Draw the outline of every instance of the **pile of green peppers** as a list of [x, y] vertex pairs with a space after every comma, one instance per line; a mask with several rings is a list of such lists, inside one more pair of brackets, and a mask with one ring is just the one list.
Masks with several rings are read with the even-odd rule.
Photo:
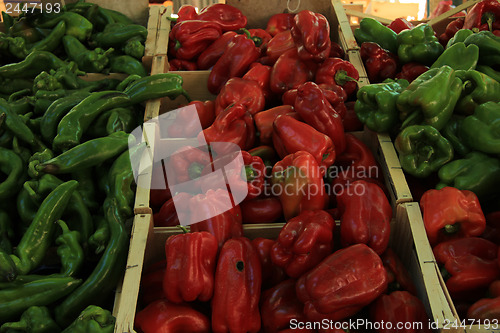
[[[65, 12], [49, 17], [34, 14], [11, 20], [8, 31], [25, 32], [3, 38], [26, 38], [29, 34], [43, 34], [43, 29], [54, 29], [48, 34], [62, 42], [53, 43], [32, 35], [24, 53], [17, 53], [23, 59], [0, 66], [0, 172], [3, 176], [0, 180], [0, 332], [51, 332], [113, 332], [115, 320], [111, 313], [114, 290], [124, 273], [129, 243], [129, 226], [134, 214], [135, 184], [130, 155], [140, 152], [140, 146], [133, 151], [129, 150], [129, 133], [142, 124], [144, 117], [144, 104], [147, 100], [167, 97], [188, 96], [182, 87], [182, 77], [168, 73], [147, 76], [143, 73], [133, 73], [122, 81], [106, 78], [96, 81], [85, 81], [79, 75], [96, 68], [85, 67], [92, 63], [77, 43], [84, 41], [110, 49], [116, 47], [116, 39], [126, 43], [128, 52], [135, 52], [129, 41], [144, 41], [144, 33], [137, 34], [138, 38], [131, 38], [130, 21], [122, 15], [84, 2], [68, 5]], [[66, 47], [81, 55], [81, 59], [69, 57]], [[61, 26], [65, 32], [59, 37]], [[9, 53], [12, 60], [17, 56]]]
[[[484, 205], [496, 205], [500, 197], [500, 133], [498, 129], [500, 125], [500, 76], [497, 70], [500, 65], [500, 38], [488, 31], [475, 32], [464, 29], [458, 31], [442, 51], [436, 54], [428, 64], [430, 69], [410, 83], [402, 79], [394, 80], [389, 79], [382, 83], [364, 86], [359, 89], [355, 109], [359, 119], [370, 129], [377, 132], [386, 132], [392, 135], [402, 168], [408, 174], [417, 178], [430, 178], [437, 179], [434, 185], [438, 189], [447, 186], [473, 191]], [[410, 34], [415, 28], [398, 34], [393, 46], [405, 41], [402, 35]]]

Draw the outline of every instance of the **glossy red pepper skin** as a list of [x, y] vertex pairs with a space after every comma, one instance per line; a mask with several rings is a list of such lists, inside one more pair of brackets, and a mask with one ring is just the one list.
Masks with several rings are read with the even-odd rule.
[[442, 33], [438, 38], [439, 42], [445, 47], [448, 42], [455, 34], [458, 30], [462, 29], [464, 25], [465, 19], [464, 17], [460, 17], [450, 22], [446, 27], [445, 32]]
[[211, 299], [213, 294], [216, 258], [218, 250], [218, 246], [217, 239], [211, 234], [207, 232], [193, 232], [183, 234], [175, 235], [168, 238], [165, 245], [165, 251], [167, 263], [163, 283], [163, 291], [167, 300], [173, 303], [191, 302], [197, 300], [205, 302]]
[[450, 258], [457, 258], [468, 255], [473, 255], [483, 259], [492, 260], [496, 259], [498, 255], [498, 247], [495, 243], [479, 237], [463, 237], [442, 242], [433, 247], [433, 252], [437, 262], [443, 264]]
[[[394, 291], [393, 293], [381, 295], [375, 302], [370, 305], [370, 321], [382, 323], [380, 322], [388, 323], [383, 328], [376, 330], [381, 333], [391, 333], [395, 331], [405, 333], [415, 333], [419, 332], [430, 333], [432, 332], [429, 326], [429, 320], [423, 303], [418, 297], [406, 291]], [[398, 325], [404, 324], [405, 329], [395, 329]], [[389, 323], [393, 325], [389, 328]]]
[[337, 321], [351, 316], [380, 296], [387, 289], [387, 276], [380, 257], [370, 248], [363, 244], [356, 244], [337, 251], [325, 258], [320, 264], [297, 280], [296, 287], [297, 296], [304, 304], [304, 313], [309, 320], [317, 320], [325, 317]]
[[256, 128], [259, 135], [259, 139], [261, 144], [266, 145], [272, 144], [273, 123], [276, 118], [281, 115], [295, 115], [296, 113], [293, 106], [289, 105], [281, 105], [255, 114], [254, 119]]
[[[270, 88], [273, 93], [280, 95], [291, 89], [295, 88], [304, 83], [313, 79], [315, 71], [315, 64], [305, 62], [298, 57], [298, 53], [296, 49], [291, 49], [282, 54], [274, 64], [272, 68], [270, 82]], [[290, 68], [294, 68], [293, 72]]]
[[162, 260], [153, 264], [145, 269], [141, 277], [140, 290], [139, 294], [140, 304], [147, 305], [157, 300], [164, 298], [164, 294], [158, 291], [163, 289], [163, 283], [166, 266], [166, 261]]
[[249, 32], [256, 45], [260, 48], [265, 51], [269, 42], [272, 38], [272, 37], [266, 30], [262, 29], [248, 29]]
[[275, 244], [273, 246], [271, 252], [271, 258], [274, 264], [284, 269], [288, 276], [294, 278], [298, 278], [321, 262], [327, 256], [332, 253], [333, 247], [333, 234], [335, 227], [335, 221], [328, 213], [322, 210], [314, 211], [303, 211], [297, 216], [289, 220], [282, 229]]
[[214, 102], [210, 100], [204, 101], [193, 101], [186, 105], [187, 106], [194, 105], [196, 108], [198, 119], [194, 118], [189, 110], [181, 111], [177, 114], [175, 121], [167, 128], [168, 136], [172, 138], [189, 138], [196, 137], [199, 133], [200, 124], [202, 129], [208, 128], [215, 121], [215, 106]]
[[394, 78], [397, 72], [398, 66], [398, 60], [396, 55], [382, 48], [378, 44], [371, 42], [365, 42], [361, 44], [360, 54], [365, 66], [370, 83], [379, 83], [388, 78]]
[[210, 332], [210, 320], [203, 314], [186, 305], [174, 304], [170, 303], [165, 299], [161, 299], [150, 304], [145, 308], [136, 314], [134, 325], [144, 333], [171, 332], [180, 332], [206, 333]]
[[253, 115], [263, 110], [265, 106], [265, 99], [263, 91], [258, 82], [238, 77], [235, 77], [228, 80], [224, 85], [215, 100], [215, 114], [218, 115], [233, 104], [240, 104], [246, 106], [247, 112]]
[[276, 152], [272, 146], [265, 145], [261, 145], [254, 148], [248, 151], [252, 156], [257, 156], [261, 157], [266, 167], [266, 176], [267, 178], [271, 176], [271, 172], [272, 168], [276, 162], [278, 162], [279, 158]]
[[[352, 171], [357, 175], [359, 179], [364, 178], [380, 178], [382, 174], [377, 161], [374, 155], [368, 146], [354, 135], [350, 133], [345, 133], [346, 148], [341, 154], [337, 155], [335, 165], [339, 167], [341, 170]], [[352, 169], [354, 170], [347, 170]]]
[[343, 117], [342, 118], [345, 132], [347, 132], [362, 131], [364, 126], [364, 125], [359, 119], [356, 114], [354, 106], [355, 106], [355, 101], [350, 101], [344, 103], [346, 110], [345, 116]]
[[463, 29], [471, 29], [475, 28], [481, 30], [479, 31], [486, 30], [492, 31], [500, 28], [500, 2], [493, 0], [482, 0], [481, 2], [477, 3], [468, 11], [464, 22]]
[[259, 332], [261, 325], [261, 319], [259, 309], [259, 303], [262, 279], [262, 270], [259, 255], [248, 238], [241, 237], [228, 240], [221, 249], [216, 270], [214, 295], [212, 301], [212, 329], [214, 333], [237, 332], [244, 332], [255, 333]]
[[340, 44], [335, 42], [331, 42], [331, 47], [330, 51], [329, 58], [338, 58], [345, 59], [345, 52]]
[[373, 249], [379, 255], [385, 251], [389, 243], [390, 231], [390, 223], [392, 216], [392, 208], [382, 188], [375, 184], [367, 182], [363, 180], [357, 180], [350, 185], [349, 188], [337, 196], [337, 201], [338, 207], [341, 213], [341, 238], [343, 246], [362, 243], [367, 245]]
[[200, 70], [206, 70], [212, 67], [224, 53], [227, 47], [233, 38], [237, 33], [233, 31], [228, 31], [223, 33], [220, 37], [211, 44], [198, 56], [197, 61], [197, 65]]
[[213, 94], [218, 94], [226, 82], [231, 78], [236, 77], [240, 77], [248, 70], [249, 66], [259, 58], [261, 54], [261, 49], [255, 46], [255, 43], [245, 35], [235, 35], [228, 45], [225, 51], [215, 64], [210, 72], [207, 84], [208, 90]]
[[217, 23], [198, 20], [189, 20], [188, 21], [184, 21], [175, 24], [170, 33], [171, 45], [173, 44], [173, 48], [168, 48], [173, 50], [176, 59], [191, 60], [195, 58], [212, 43], [220, 37], [222, 33], [220, 26]]
[[275, 240], [259, 237], [252, 240], [252, 243], [257, 252], [258, 252], [261, 263], [262, 271], [262, 286], [261, 290], [265, 290], [274, 286], [287, 278], [287, 277], [283, 269], [273, 264], [271, 260], [271, 251], [272, 247], [275, 243]]
[[167, 162], [167, 167], [171, 169], [176, 176], [169, 179], [171, 186], [199, 178], [204, 167], [210, 163], [211, 159], [209, 153], [195, 147], [190, 146], [186, 146], [177, 150], [176, 152], [172, 154]]
[[383, 263], [387, 273], [389, 286], [388, 289], [393, 291], [400, 290], [408, 292], [413, 295], [417, 295], [417, 291], [415, 286], [408, 271], [401, 260], [393, 250], [389, 246], [381, 256]]
[[281, 203], [278, 197], [265, 197], [263, 198], [257, 198], [250, 200], [245, 201], [240, 204], [242, 215], [243, 223], [247, 224], [264, 223], [272, 223], [278, 221], [283, 215], [283, 211]]
[[245, 15], [237, 8], [233, 6], [226, 4], [216, 3], [203, 8], [199, 13], [197, 17], [198, 20], [210, 21], [218, 24], [224, 32], [233, 30], [237, 30], [245, 27], [247, 23], [247, 19]]
[[430, 244], [433, 246], [440, 242], [448, 239], [475, 236], [479, 236], [484, 232], [486, 225], [486, 221], [477, 197], [473, 192], [465, 190], [461, 190], [451, 187], [445, 187], [439, 190], [432, 189], [425, 192], [422, 196], [420, 202], [420, 207], [422, 211], [424, 224]]
[[261, 89], [263, 93], [266, 104], [272, 99], [273, 95], [270, 89], [270, 79], [272, 67], [270, 66], [264, 65], [260, 63], [253, 63], [243, 77], [243, 79], [249, 80], [257, 82]]
[[335, 110], [325, 96], [321, 88], [313, 82], [307, 82], [297, 87], [297, 95], [294, 106], [296, 111], [305, 122], [320, 132], [326, 135], [332, 140], [336, 155], [342, 154], [346, 147], [345, 135], [341, 117]]
[[267, 25], [265, 30], [272, 36], [274, 36], [281, 32], [285, 31], [290, 30], [294, 22], [294, 18], [295, 14], [289, 13], [278, 13], [280, 14], [275, 14], [268, 19]]
[[472, 319], [480, 320], [483, 322], [486, 320], [498, 320], [500, 317], [500, 296], [495, 298], [487, 298], [481, 299], [474, 303], [468, 310], [467, 314], [467, 318]]
[[328, 21], [324, 15], [307, 10], [302, 10], [294, 16], [294, 23], [291, 28], [291, 33], [298, 51], [299, 58], [306, 61], [322, 62], [329, 56], [331, 47], [330, 33], [330, 29]]
[[317, 84], [323, 83], [340, 85], [346, 92], [347, 96], [351, 96], [357, 90], [357, 80], [359, 80], [359, 74], [353, 64], [340, 58], [328, 58], [320, 65], [316, 73], [315, 80]]
[[169, 61], [169, 71], [194, 71], [198, 69], [196, 64], [197, 63], [186, 60], [177, 59], [173, 59]]
[[[346, 115], [347, 109], [345, 105], [345, 101], [347, 100], [347, 95], [342, 87], [337, 85], [329, 84], [318, 84], [324, 96], [330, 104], [339, 115], [342, 119]], [[295, 105], [297, 97], [298, 88], [294, 88], [287, 91], [283, 94], [282, 99], [283, 104], [288, 105]]]
[[262, 328], [264, 333], [274, 333], [289, 328], [291, 320], [296, 320], [299, 322], [304, 322], [308, 320], [303, 313], [303, 305], [296, 296], [295, 287], [296, 280], [292, 279], [288, 279], [278, 284], [271, 289], [265, 291], [262, 295], [261, 307], [262, 321]]
[[394, 31], [394, 32], [398, 33], [406, 29], [411, 29], [415, 26], [410, 22], [408, 21], [404, 18], [397, 18], [391, 22], [387, 27]]
[[273, 134], [272, 138], [274, 147], [281, 158], [285, 158], [287, 155], [302, 151], [307, 151], [315, 158], [318, 164], [322, 166], [321, 174], [323, 175], [325, 171], [335, 160], [336, 155], [335, 148], [331, 139], [326, 135], [320, 132], [313, 127], [303, 122], [297, 120], [287, 115], [280, 115], [275, 120], [273, 124]]
[[196, 9], [194, 6], [190, 5], [184, 5], [179, 8], [179, 9], [177, 13], [178, 17], [176, 22], [181, 22], [187, 20], [195, 20], [198, 14]]
[[405, 79], [409, 81], [410, 83], [419, 76], [429, 70], [429, 67], [426, 66], [418, 63], [412, 62], [411, 62], [402, 66], [401, 71], [395, 75], [396, 80], [397, 79]]
[[282, 54], [292, 49], [295, 49], [295, 44], [293, 40], [292, 35], [290, 30], [286, 30], [279, 33], [274, 36], [269, 42], [267, 46], [265, 57], [266, 59], [264, 60], [265, 64], [273, 65]]
[[[236, 104], [232, 106], [229, 106], [217, 116], [212, 125], [201, 132], [198, 136], [198, 140], [200, 143], [223, 142], [229, 142], [237, 145], [243, 150], [247, 150], [253, 146], [255, 139], [255, 128], [252, 115], [247, 110], [246, 106], [240, 104]], [[232, 147], [225, 147], [219, 144], [215, 149], [217, 153], [223, 154], [231, 150]]]
[[276, 163], [272, 171], [272, 177], [273, 187], [277, 186], [279, 190], [279, 197], [282, 204], [284, 216], [287, 221], [294, 217], [299, 215], [302, 211], [311, 210], [322, 210], [326, 208], [328, 201], [328, 197], [325, 191], [323, 179], [319, 165], [313, 155], [305, 151], [298, 151], [298, 152], [288, 155], [282, 160]]
[[168, 199], [170, 200], [165, 201], [158, 212], [153, 214], [154, 227], [167, 227], [179, 225], [179, 219], [176, 211], [174, 202], [172, 198]]

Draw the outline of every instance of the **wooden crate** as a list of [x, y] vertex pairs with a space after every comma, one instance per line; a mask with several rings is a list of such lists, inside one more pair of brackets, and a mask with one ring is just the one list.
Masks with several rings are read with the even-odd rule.
[[[416, 286], [419, 298], [423, 301], [434, 330], [441, 333], [464, 332], [458, 329], [445, 329], [446, 323], [451, 323], [458, 319], [456, 312], [443, 290], [439, 272], [426, 236], [420, 216], [419, 208], [417, 203], [410, 202], [398, 205], [397, 213], [391, 224], [391, 236], [390, 245], [402, 260], [404, 264], [409, 271]], [[151, 214], [136, 215], [133, 231], [125, 276], [120, 290], [121, 294], [115, 303], [117, 322], [115, 333], [129, 332], [134, 333], [134, 318], [136, 313], [142, 270], [158, 260], [164, 259], [164, 247], [166, 239], [171, 236], [182, 232], [179, 228], [173, 227], [154, 228]], [[244, 225], [244, 235], [252, 239], [257, 237], [276, 238], [284, 224], [279, 222], [270, 224], [254, 224]]]

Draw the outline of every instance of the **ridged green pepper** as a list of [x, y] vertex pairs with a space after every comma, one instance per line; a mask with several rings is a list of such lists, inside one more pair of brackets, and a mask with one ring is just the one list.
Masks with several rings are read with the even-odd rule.
[[473, 151], [468, 154], [462, 159], [456, 159], [442, 166], [438, 173], [440, 183], [435, 187], [438, 189], [448, 186], [452, 186], [461, 190], [469, 190], [475, 193], [479, 199], [488, 199], [489, 196], [497, 192], [500, 185], [500, 162], [497, 158], [491, 157], [480, 152]]
[[500, 71], [498, 71], [489, 66], [482, 65], [478, 65], [476, 68], [476, 70], [485, 74], [492, 78], [498, 82], [500, 82]]
[[439, 170], [440, 167], [453, 159], [453, 148], [450, 142], [440, 134], [438, 130], [431, 126], [427, 125], [413, 125], [407, 127], [400, 132], [396, 138], [394, 143], [395, 147], [398, 152], [401, 165], [404, 171], [413, 176], [420, 178], [428, 177], [432, 173]]
[[65, 329], [62, 333], [114, 333], [115, 319], [109, 311], [98, 306], [90, 305], [83, 310], [75, 321]]
[[126, 87], [123, 92], [129, 96], [130, 100], [130, 104], [138, 104], [151, 99], [155, 99], [164, 97], [168, 97], [173, 100], [179, 96], [185, 96], [189, 101], [191, 100], [188, 94], [183, 88], [183, 79], [180, 75], [171, 73], [162, 73], [160, 74], [155, 74], [135, 80]]
[[496, 65], [500, 63], [500, 38], [489, 31], [480, 31], [480, 32], [472, 34], [464, 40], [465, 45], [469, 45], [474, 44], [479, 47], [479, 59], [478, 64], [490, 66]]
[[461, 137], [467, 145], [476, 150], [484, 153], [495, 154], [500, 154], [500, 136], [498, 130], [500, 126], [500, 103], [488, 102], [477, 106], [473, 115], [467, 116], [464, 120], [460, 129], [460, 133]]
[[456, 76], [463, 81], [463, 89], [460, 97], [455, 107], [454, 113], [469, 115], [474, 113], [476, 108], [481, 104], [491, 101], [500, 101], [500, 82], [497, 81], [485, 74], [475, 70], [471, 70], [467, 71], [456, 71]]
[[466, 118], [463, 116], [453, 115], [441, 132], [444, 137], [452, 144], [456, 156], [463, 157], [471, 151], [471, 148], [466, 145], [460, 134], [463, 121]]
[[70, 35], [76, 38], [81, 41], [87, 40], [91, 35], [93, 28], [93, 24], [83, 16], [73, 12], [61, 12], [60, 14], [55, 16], [54, 18], [50, 18], [46, 20], [41, 20], [36, 23], [38, 27], [43, 28], [52, 28], [56, 26], [60, 21], [64, 21], [66, 25], [66, 35]]
[[434, 127], [439, 130], [443, 128], [450, 118], [453, 113], [454, 108], [460, 96], [462, 89], [462, 81], [456, 75], [454, 70], [450, 67], [445, 65], [444, 67], [431, 69], [417, 77], [406, 89], [402, 91], [397, 100], [397, 106], [400, 113], [400, 120], [403, 121], [403, 128], [409, 125], [424, 123]]
[[459, 29], [452, 38], [447, 42], [446, 49], [457, 43], [462, 42], [464, 42], [466, 39], [468, 37], [474, 33], [472, 30], [468, 29]]
[[479, 49], [476, 45], [472, 44], [467, 46], [462, 42], [457, 42], [451, 46], [446, 49], [437, 59], [432, 65], [431, 68], [439, 68], [445, 65], [449, 66], [455, 70], [472, 70], [476, 67], [479, 57]]
[[363, 18], [360, 22], [360, 27], [354, 30], [354, 35], [359, 45], [360, 45], [364, 42], [374, 42], [380, 45], [384, 49], [391, 51], [389, 52], [397, 53], [398, 47], [397, 34], [392, 30], [378, 21], [374, 19], [370, 18]]
[[425, 65], [430, 65], [443, 53], [444, 49], [436, 37], [433, 29], [429, 24], [422, 23], [413, 28], [401, 31], [397, 36], [397, 41], [398, 45], [397, 52], [400, 63], [418, 62]]
[[111, 57], [110, 62], [110, 72], [119, 73], [125, 73], [131, 75], [139, 75], [143, 77], [147, 75], [146, 71], [141, 61], [128, 55], [121, 55], [119, 56]]
[[144, 55], [145, 51], [144, 41], [140, 38], [133, 38], [129, 40], [128, 40], [122, 48], [122, 50], [125, 54], [133, 57], [137, 59], [141, 60]]
[[57, 333], [61, 332], [61, 329], [55, 322], [51, 317], [49, 309], [45, 306], [31, 306], [23, 312], [19, 321], [17, 322], [11, 322], [1, 325], [0, 329], [0, 333], [17, 333], [21, 332], [32, 333]]
[[91, 72], [98, 73], [102, 72], [104, 68], [108, 65], [109, 61], [109, 56], [115, 50], [111, 48], [106, 50], [99, 48], [92, 50], [87, 49], [78, 39], [72, 36], [64, 36], [62, 40], [65, 51], [69, 58], [77, 64], [80, 70], [87, 72]]
[[396, 105], [396, 100], [399, 95], [409, 84], [407, 80], [401, 79], [400, 80], [375, 84], [366, 85], [360, 88], [357, 93], [357, 100], [355, 104], [355, 111], [358, 119], [370, 129], [376, 132], [387, 132], [395, 128], [399, 120], [399, 114]]

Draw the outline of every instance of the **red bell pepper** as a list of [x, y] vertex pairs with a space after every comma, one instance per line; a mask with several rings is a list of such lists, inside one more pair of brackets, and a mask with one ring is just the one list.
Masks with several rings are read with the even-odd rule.
[[[500, 280], [495, 280], [497, 281], [492, 282], [489, 287], [488, 290], [488, 295], [492, 297], [500, 297]], [[499, 249], [499, 254], [500, 252], [500, 247]], [[500, 260], [500, 257], [499, 258]]]
[[415, 286], [408, 271], [401, 260], [389, 246], [384, 252], [381, 256], [383, 263], [387, 273], [389, 286], [388, 289], [393, 291], [398, 290], [402, 290], [408, 292], [413, 295], [417, 295], [417, 291]]
[[281, 32], [285, 31], [290, 30], [294, 22], [294, 18], [295, 14], [289, 13], [278, 13], [280, 14], [275, 14], [268, 19], [267, 25], [265, 30], [272, 36], [274, 36]]
[[458, 258], [464, 256], [471, 255], [479, 257], [483, 259], [492, 260], [496, 259], [498, 255], [498, 247], [495, 243], [479, 237], [464, 237], [441, 242], [432, 249], [437, 262], [443, 264], [451, 258]]
[[371, 42], [365, 42], [361, 44], [360, 55], [365, 66], [370, 83], [379, 83], [388, 78], [394, 78], [397, 72], [398, 66], [398, 60], [396, 55], [382, 48], [378, 44]]
[[419, 76], [429, 70], [429, 67], [426, 66], [415, 62], [411, 62], [402, 66], [401, 71], [395, 75], [396, 80], [397, 79], [405, 79], [409, 81], [410, 83]]
[[319, 86], [313, 82], [307, 82], [297, 87], [297, 97], [294, 104], [295, 110], [305, 122], [320, 132], [326, 135], [332, 140], [336, 154], [342, 154], [346, 146], [345, 135], [341, 117], [333, 108], [326, 98]]
[[247, 25], [247, 19], [245, 15], [237, 8], [233, 6], [226, 4], [216, 3], [203, 8], [199, 13], [196, 20], [210, 21], [218, 24], [224, 32], [226, 31], [237, 30], [243, 28]]
[[391, 22], [387, 27], [394, 31], [394, 32], [398, 33], [406, 29], [411, 29], [415, 26], [410, 22], [408, 21], [404, 18], [397, 18]]
[[168, 186], [168, 183], [164, 172], [163, 165], [161, 161], [153, 162], [152, 171], [152, 176], [151, 183], [155, 186], [151, 186], [150, 193], [150, 204], [153, 209], [157, 209], [163, 205], [163, 203], [170, 199], [172, 196]]
[[284, 216], [287, 221], [298, 215], [303, 211], [310, 210], [320, 210], [325, 209], [328, 202], [328, 197], [325, 191], [324, 186], [323, 177], [319, 165], [314, 156], [305, 151], [298, 151], [298, 152], [288, 155], [282, 160], [276, 163], [272, 170], [273, 174], [273, 192], [278, 194], [282, 204]]
[[182, 5], [179, 9], [177, 13], [178, 17], [176, 21], [177, 23], [188, 20], [193, 20], [197, 19], [198, 14], [195, 6], [189, 5]]
[[320, 264], [297, 280], [296, 287], [297, 296], [304, 304], [304, 312], [307, 318], [314, 321], [324, 317], [336, 321], [349, 317], [353, 315], [380, 296], [387, 288], [387, 276], [381, 259], [373, 250], [364, 244], [356, 244], [337, 251], [325, 258]]
[[347, 171], [355, 175], [357, 179], [373, 178], [377, 179], [381, 177], [381, 172], [375, 157], [370, 149], [366, 144], [351, 133], [346, 133], [345, 136], [346, 144], [346, 148], [341, 154], [337, 155], [335, 165], [342, 171]]
[[228, 107], [234, 104], [240, 104], [246, 106], [247, 112], [253, 115], [263, 110], [265, 106], [265, 99], [263, 91], [258, 82], [237, 77], [235, 77], [228, 80], [223, 86], [220, 92], [215, 99], [215, 114], [218, 115]]
[[198, 20], [191, 20], [187, 21], [183, 21], [175, 24], [170, 33], [169, 41], [171, 39], [171, 46], [173, 43], [173, 48], [169, 47], [174, 53], [175, 58], [179, 59], [188, 60], [194, 59], [200, 54], [212, 43], [220, 37], [222, 32], [220, 27], [217, 23]]
[[271, 252], [271, 258], [274, 264], [284, 269], [288, 276], [293, 278], [297, 278], [316, 266], [327, 256], [332, 253], [333, 247], [333, 235], [335, 227], [335, 221], [328, 213], [322, 210], [314, 211], [303, 211], [297, 216], [289, 220], [282, 229], [275, 244], [273, 246]]
[[500, 3], [495, 0], [482, 0], [481, 2], [477, 3], [468, 11], [464, 22], [463, 29], [470, 29], [487, 30], [491, 31], [500, 29]]
[[355, 101], [350, 101], [344, 103], [346, 110], [345, 116], [342, 117], [344, 129], [346, 133], [347, 132], [362, 131], [364, 126], [364, 125], [359, 119], [356, 114], [354, 106], [355, 106]]
[[[383, 327], [376, 331], [380, 333], [390, 333], [394, 332], [415, 333], [419, 332], [428, 333], [432, 332], [429, 326], [429, 320], [424, 305], [420, 299], [414, 295], [406, 291], [394, 291], [393, 293], [381, 295], [376, 301], [371, 304], [369, 309], [370, 315], [370, 321], [380, 323], [384, 323]], [[399, 325], [403, 325], [404, 328], [399, 328]]]
[[303, 10], [295, 15], [293, 24], [291, 28], [291, 33], [298, 51], [299, 58], [306, 61], [310, 61], [321, 62], [328, 58], [331, 49], [330, 30], [328, 21], [324, 15], [307, 10]]
[[[321, 90], [324, 96], [330, 104], [339, 115], [342, 119], [347, 111], [344, 101], [345, 102], [347, 99], [347, 95], [342, 87], [337, 85], [329, 84], [320, 84], [318, 85]], [[283, 94], [282, 99], [283, 104], [288, 105], [295, 105], [298, 89], [294, 88], [287, 91]]]
[[217, 239], [211, 234], [207, 232], [195, 232], [171, 236], [167, 240], [165, 246], [165, 251], [167, 263], [163, 283], [163, 291], [168, 301], [174, 303], [191, 302], [197, 300], [204, 302], [209, 301], [212, 297], [214, 289], [215, 266], [218, 249]]
[[[270, 88], [273, 93], [280, 95], [291, 89], [295, 88], [304, 83], [313, 79], [315, 71], [315, 64], [306, 62], [302, 60], [298, 57], [298, 53], [296, 49], [291, 49], [282, 54], [274, 64], [272, 68], [270, 82]], [[293, 70], [289, 69], [293, 68]]]
[[206, 316], [187, 305], [173, 304], [164, 299], [160, 299], [150, 304], [145, 308], [137, 313], [135, 317], [135, 327], [144, 333], [173, 332], [181, 332], [206, 333], [210, 332], [210, 321]]
[[279, 33], [274, 36], [269, 42], [267, 46], [265, 60], [265, 64], [273, 65], [281, 55], [290, 50], [295, 49], [295, 44], [292, 37], [290, 29]]
[[252, 244], [256, 250], [259, 256], [261, 262], [262, 272], [262, 286], [261, 290], [265, 290], [274, 286], [287, 278], [285, 273], [283, 269], [273, 264], [271, 260], [271, 251], [272, 247], [275, 243], [275, 240], [259, 237], [252, 240]]
[[246, 35], [235, 35], [228, 45], [222, 56], [217, 61], [210, 72], [207, 84], [208, 90], [213, 94], [218, 94], [226, 82], [231, 78], [236, 77], [240, 77], [248, 70], [249, 66], [259, 58], [261, 53], [261, 49], [255, 46], [254, 40], [252, 40]]
[[166, 268], [166, 261], [162, 260], [153, 264], [145, 269], [141, 277], [140, 288], [139, 294], [140, 304], [147, 305], [157, 300], [164, 298], [164, 294], [158, 291], [163, 289], [163, 284], [164, 276]]
[[[307, 320], [303, 312], [303, 305], [296, 296], [295, 287], [295, 280], [289, 279], [282, 282], [270, 289], [265, 291], [262, 295], [261, 307], [262, 323], [263, 332], [266, 333], [282, 332], [282, 330], [290, 328], [290, 324], [292, 320], [296, 320], [298, 322], [306, 322]], [[302, 329], [300, 332], [304, 332]]]
[[267, 145], [272, 143], [273, 123], [276, 118], [281, 115], [292, 115], [292, 116], [296, 114], [293, 106], [289, 105], [282, 105], [257, 113], [254, 117], [255, 125], [259, 134], [259, 139], [261, 144]]
[[206, 143], [219, 142], [219, 144], [214, 148], [217, 154], [223, 154], [232, 150], [233, 147], [221, 145], [220, 142], [226, 142], [235, 144], [245, 151], [253, 146], [255, 139], [255, 128], [252, 115], [247, 110], [246, 106], [239, 104], [234, 104], [236, 105], [229, 106], [222, 112], [218, 114], [212, 125], [201, 132], [198, 136], [198, 141], [202, 144]]
[[259, 255], [248, 238], [242, 237], [228, 240], [221, 249], [216, 270], [214, 295], [212, 301], [212, 329], [214, 333], [237, 332], [244, 332], [255, 333], [259, 332], [261, 325], [261, 319], [259, 311], [259, 303], [261, 288], [262, 277], [261, 266]]
[[359, 74], [353, 64], [340, 58], [328, 58], [320, 65], [316, 73], [315, 80], [317, 84], [325, 83], [330, 84], [334, 84], [342, 86], [348, 97], [354, 94], [357, 88], [357, 81], [359, 78]]
[[500, 211], [496, 211], [494, 212], [489, 213], [485, 216], [486, 222], [486, 226], [485, 230], [481, 236], [481, 237], [491, 241], [497, 244], [498, 245], [500, 245]]
[[165, 201], [158, 212], [153, 214], [154, 227], [166, 227], [179, 225], [179, 219], [177, 215], [177, 212], [175, 208], [175, 204], [172, 198], [168, 199], [170, 200]]
[[482, 325], [486, 328], [487, 324], [494, 325], [495, 322], [492, 320], [498, 320], [500, 317], [500, 297], [494, 298], [484, 298], [479, 300], [470, 306], [467, 313], [467, 318], [474, 320], [481, 321], [481, 325]]
[[425, 192], [422, 196], [420, 202], [420, 207], [422, 211], [424, 224], [429, 241], [432, 246], [444, 240], [452, 238], [457, 238], [475, 236], [479, 236], [485, 231], [486, 222], [478, 198], [473, 192], [466, 190], [462, 190], [452, 187], [445, 187], [439, 190], [432, 189]]
[[200, 70], [205, 70], [215, 65], [218, 60], [224, 53], [227, 47], [233, 38], [237, 33], [233, 31], [228, 31], [223, 34], [216, 40], [205, 49], [198, 57], [197, 61], [197, 65]]
[[171, 186], [199, 178], [204, 167], [210, 163], [211, 159], [209, 153], [200, 149], [190, 146], [186, 146], [179, 149], [168, 158], [167, 167], [172, 171], [171, 175], [176, 177], [170, 177], [169, 182]]
[[256, 45], [257, 46], [261, 48], [262, 50], [266, 50], [269, 42], [272, 38], [272, 37], [266, 30], [262, 29], [248, 29], [249, 32]]
[[169, 61], [169, 71], [194, 71], [198, 69], [196, 63], [191, 61], [178, 59], [173, 59]]
[[367, 182], [363, 180], [357, 180], [341, 193], [337, 197], [338, 206], [341, 216], [341, 240], [343, 246], [361, 243], [365, 244], [372, 248], [378, 255], [382, 254], [388, 246], [390, 234], [390, 223], [392, 216], [392, 208], [382, 188], [375, 184]]
[[249, 80], [257, 82], [261, 89], [263, 93], [265, 101], [269, 102], [273, 96], [270, 88], [270, 79], [272, 67], [270, 66], [264, 65], [260, 63], [253, 63], [250, 68], [243, 77], [243, 79]]
[[[197, 232], [206, 231], [214, 235], [218, 242], [219, 248], [230, 238], [242, 237], [243, 229], [241, 215], [241, 210], [238, 205], [234, 206], [230, 209], [226, 211], [228, 203], [226, 199], [231, 196], [228, 192], [222, 189], [209, 190], [204, 194], [199, 194], [193, 197], [189, 201], [189, 207], [191, 210], [191, 221], [202, 221], [197, 223], [191, 224], [190, 228], [191, 232]], [[215, 211], [219, 212], [223, 210], [223, 213], [207, 219], [203, 219], [207, 213], [211, 213]]]
[[445, 30], [446, 31], [439, 35], [438, 39], [440, 43], [445, 47], [448, 42], [455, 34], [458, 30], [462, 29], [464, 25], [465, 19], [464, 17], [459, 17], [448, 24], [445, 29]]
[[283, 158], [288, 155], [301, 151], [307, 151], [313, 156], [321, 167], [321, 175], [324, 175], [326, 170], [335, 160], [336, 155], [335, 148], [331, 139], [326, 135], [320, 132], [313, 127], [307, 124], [297, 120], [287, 115], [281, 115], [276, 118], [273, 124], [273, 144], [279, 156]]
[[264, 223], [272, 223], [278, 221], [283, 215], [283, 211], [281, 203], [278, 197], [266, 197], [264, 198], [256, 198], [252, 200], [248, 200], [241, 203], [240, 205], [242, 213], [242, 217], [243, 223], [247, 224]]
[[331, 42], [331, 47], [330, 51], [329, 58], [338, 58], [345, 59], [345, 52], [340, 44], [339, 44], [335, 42]]
[[187, 108], [179, 111], [173, 123], [167, 128], [169, 138], [190, 138], [195, 137], [199, 134], [201, 125], [201, 129], [206, 129], [215, 121], [215, 105], [213, 101], [208, 100], [206, 101], [193, 101], [185, 106], [195, 105], [198, 117], [193, 117], [193, 114], [191, 110]]
[[265, 176], [270, 178], [272, 168], [276, 162], [278, 162], [279, 158], [276, 152], [273, 147], [265, 145], [261, 145], [254, 148], [248, 151], [252, 156], [259, 156], [263, 161], [266, 168]]

